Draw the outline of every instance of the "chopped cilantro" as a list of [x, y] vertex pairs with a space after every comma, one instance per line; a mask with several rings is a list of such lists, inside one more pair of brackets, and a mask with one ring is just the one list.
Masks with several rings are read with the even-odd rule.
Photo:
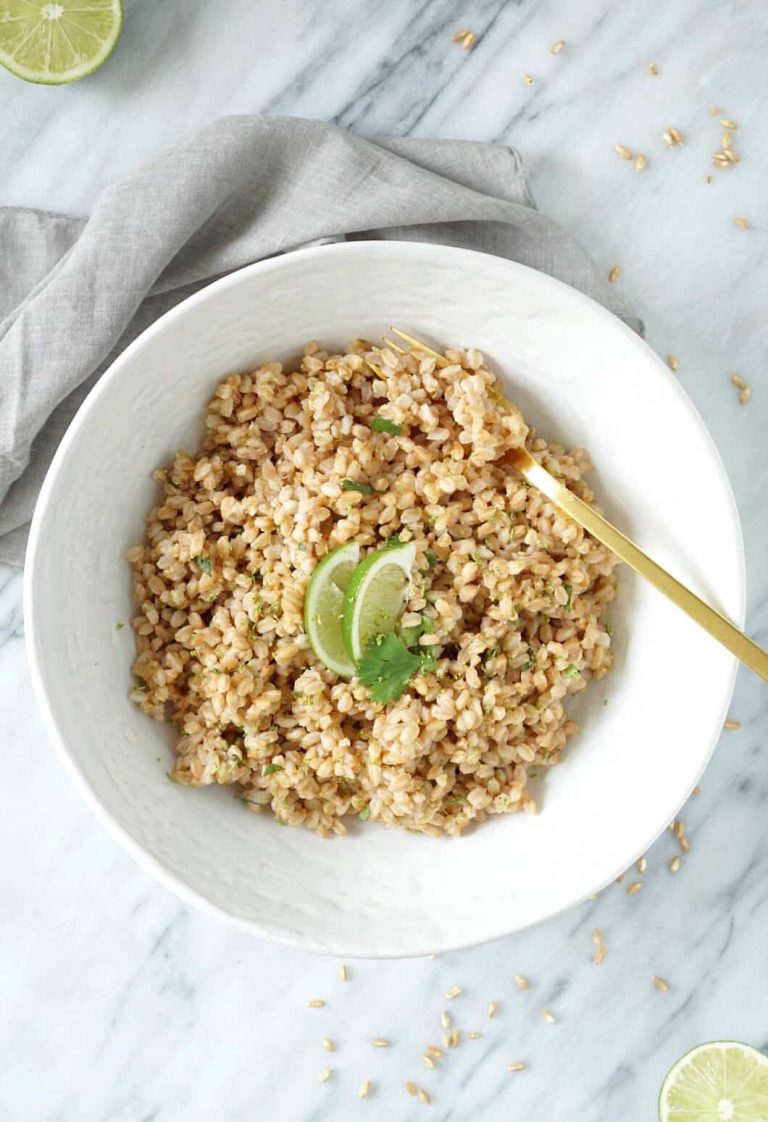
[[402, 427], [398, 424], [380, 416], [374, 416], [371, 421], [371, 430], [380, 433], [386, 433], [390, 435], [400, 435], [402, 431]]
[[363, 494], [374, 494], [375, 490], [370, 484], [357, 482], [346, 478], [342, 483], [342, 491], [348, 492], [353, 491]]
[[564, 612], [570, 612], [572, 606], [573, 588], [572, 584], [568, 582], [564, 582], [563, 586], [567, 592], [568, 598], [566, 603], [564, 607]]
[[210, 558], [199, 555], [192, 559], [194, 564], [196, 564], [200, 570], [210, 576], [212, 572], [212, 564]]
[[268, 776], [284, 770], [283, 766], [275, 763], [271, 763], [262, 767], [262, 776]]
[[400, 697], [410, 679], [422, 669], [422, 661], [419, 655], [413, 654], [400, 636], [390, 633], [374, 636], [369, 641], [365, 653], [357, 667], [357, 677], [361, 684], [369, 686], [371, 699], [378, 704], [385, 704]]
[[359, 812], [358, 816], [359, 820], [363, 821], [367, 821], [370, 817], [370, 806], [366, 806], [364, 809]]
[[575, 678], [580, 677], [580, 673], [574, 664], [569, 664], [563, 671], [564, 675], [569, 678]]
[[424, 615], [419, 623], [410, 627], [403, 628], [401, 634], [407, 648], [420, 659], [422, 672], [429, 673], [435, 670], [437, 661], [434, 646], [419, 646], [419, 640], [422, 635], [429, 634], [434, 634], [434, 622], [430, 616]]
[[424, 552], [425, 559], [430, 569], [434, 568], [437, 564], [438, 560], [435, 554], [431, 550], [427, 549]]

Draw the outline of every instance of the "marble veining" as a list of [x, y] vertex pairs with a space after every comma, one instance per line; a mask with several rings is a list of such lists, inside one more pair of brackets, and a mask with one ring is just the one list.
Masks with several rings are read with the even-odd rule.
[[[696, 1042], [729, 1036], [768, 1048], [764, 947], [768, 910], [767, 690], [742, 671], [731, 710], [743, 727], [726, 733], [700, 788], [682, 812], [692, 848], [674, 877], [667, 867], [680, 848], [669, 832], [649, 851], [647, 871], [529, 932], [433, 960], [350, 963], [347, 983], [337, 977], [337, 963], [256, 941], [186, 907], [142, 873], [84, 808], [50, 747], [32, 697], [23, 648], [20, 576], [0, 571], [0, 714], [6, 775], [0, 789], [0, 992], [0, 1117], [9, 1122], [231, 1122], [416, 1118], [585, 1122], [654, 1117], [657, 1091], [670, 1062]], [[620, 264], [619, 286], [644, 320], [651, 345], [680, 359], [678, 375], [710, 428], [730, 475], [743, 522], [749, 579], [748, 626], [768, 644], [766, 369], [768, 281], [765, 206], [768, 21], [760, 4], [682, 0], [675, 4], [548, 0], [391, 0], [338, 0], [319, 6], [299, 0], [127, 2], [124, 39], [103, 72], [70, 89], [36, 89], [0, 71], [0, 205], [28, 205], [86, 215], [101, 187], [189, 130], [227, 112], [266, 112], [323, 118], [368, 134], [457, 136], [512, 144], [522, 152], [539, 205], [578, 236], [606, 272]], [[738, 167], [722, 173], [709, 166], [721, 132], [713, 106], [737, 120]], [[448, 1007], [463, 1041], [429, 1072], [419, 1059], [426, 1044], [441, 1044], [440, 1011]], [[612, 150], [616, 142], [645, 153], [649, 163], [640, 176]], [[727, 376], [735, 370], [754, 386], [753, 401], [742, 408]], [[671, 124], [684, 132], [684, 146], [669, 150], [659, 137]], [[430, 1108], [406, 1095], [407, 1078], [430, 1092]], [[592, 965], [592, 930], [604, 933], [605, 961]], [[463, 27], [479, 36], [470, 53], [450, 40]], [[364, 1078], [373, 1085], [365, 1103], [356, 1097]], [[653, 989], [651, 974], [667, 979], [669, 992]], [[529, 990], [517, 989], [514, 973], [530, 978]], [[374, 1037], [388, 1037], [391, 1048], [373, 1049]], [[529, 1068], [512, 1074], [505, 1067], [519, 1059]], [[562, 37], [567, 46], [554, 57], [548, 48]], [[751, 220], [746, 232], [732, 222], [739, 214]]]

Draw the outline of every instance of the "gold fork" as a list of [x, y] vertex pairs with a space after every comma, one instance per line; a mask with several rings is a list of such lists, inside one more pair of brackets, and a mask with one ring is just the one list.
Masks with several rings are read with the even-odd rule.
[[[507, 452], [506, 458], [531, 484], [543, 493], [561, 510], [649, 582], [762, 679], [768, 682], [768, 654], [724, 616], [705, 602], [661, 567], [620, 531], [547, 471], [524, 447]], [[412, 336], [393, 327], [392, 331], [411, 348], [433, 357], [440, 367], [451, 365], [444, 356]], [[400, 354], [407, 354], [408, 350], [389, 338], [385, 338], [386, 345]], [[500, 404], [509, 405], [504, 396], [496, 391], [494, 395]], [[384, 374], [375, 365], [368, 363], [379, 375]]]

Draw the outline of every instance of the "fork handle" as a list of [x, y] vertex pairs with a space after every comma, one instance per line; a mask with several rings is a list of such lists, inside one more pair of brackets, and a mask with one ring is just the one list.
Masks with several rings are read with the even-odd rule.
[[616, 554], [624, 562], [648, 581], [763, 680], [768, 681], [768, 653], [747, 636], [725, 617], [701, 599], [654, 561], [620, 531], [553, 476], [526, 450], [522, 448], [508, 453], [508, 458], [515, 468], [534, 486], [554, 502], [563, 512]]

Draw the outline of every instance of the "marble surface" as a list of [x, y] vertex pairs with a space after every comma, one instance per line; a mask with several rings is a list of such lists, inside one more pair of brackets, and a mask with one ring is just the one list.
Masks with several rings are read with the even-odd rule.
[[[595, 900], [526, 933], [440, 959], [350, 964], [347, 983], [337, 977], [337, 963], [252, 940], [183, 905], [139, 870], [83, 807], [46, 741], [25, 665], [20, 576], [0, 571], [0, 712], [5, 770], [0, 792], [0, 1043], [0, 1117], [9, 1122], [225, 1122], [417, 1118], [588, 1122], [655, 1118], [657, 1088], [673, 1059], [702, 1039], [737, 1038], [768, 1048], [765, 932], [768, 921], [768, 796], [766, 687], [742, 671], [731, 710], [743, 727], [726, 733], [698, 793], [682, 811], [692, 846], [674, 878], [667, 867], [679, 847], [669, 832], [650, 850], [641, 892], [626, 895], [632, 876]], [[768, 552], [766, 426], [768, 422], [766, 193], [768, 20], [757, 0], [612, 3], [607, 0], [430, 0], [336, 0], [320, 6], [301, 0], [163, 0], [127, 0], [124, 39], [103, 72], [70, 89], [34, 88], [0, 72], [0, 202], [86, 214], [101, 187], [185, 131], [225, 113], [262, 111], [325, 118], [362, 132], [494, 139], [514, 144], [523, 154], [539, 206], [571, 228], [603, 267], [622, 266], [618, 283], [645, 320], [650, 344], [680, 357], [679, 376], [714, 434], [733, 484], [743, 521], [749, 574], [748, 629], [768, 645]], [[426, 1043], [440, 1044], [440, 1011], [448, 1006], [461, 1032], [479, 1030], [429, 1072], [419, 1058]], [[739, 167], [720, 173], [709, 165], [721, 133], [712, 106], [738, 121]], [[755, 386], [752, 403], [742, 408], [727, 376], [734, 370]], [[648, 154], [642, 176], [613, 152], [615, 142]], [[593, 927], [602, 929], [607, 956], [598, 968], [591, 961]], [[479, 41], [470, 53], [450, 41], [461, 27], [475, 30]], [[683, 148], [667, 149], [659, 134], [672, 124], [686, 135]], [[430, 1108], [406, 1095], [407, 1078], [430, 1091]], [[653, 989], [652, 973], [669, 980], [669, 993]], [[363, 1079], [373, 1084], [366, 1103], [356, 1097]], [[530, 977], [530, 990], [517, 990], [514, 973]], [[732, 223], [737, 214], [751, 219], [748, 232]], [[450, 1002], [442, 995], [455, 984], [464, 992]], [[519, 1059], [528, 1070], [510, 1074], [505, 1066]], [[540, 1017], [547, 1005], [558, 1017], [552, 1026]], [[568, 43], [556, 57], [548, 49], [560, 37]], [[371, 1047], [379, 1035], [392, 1041], [388, 1050]], [[328, 1000], [321, 1010], [306, 1006], [315, 996]]]

